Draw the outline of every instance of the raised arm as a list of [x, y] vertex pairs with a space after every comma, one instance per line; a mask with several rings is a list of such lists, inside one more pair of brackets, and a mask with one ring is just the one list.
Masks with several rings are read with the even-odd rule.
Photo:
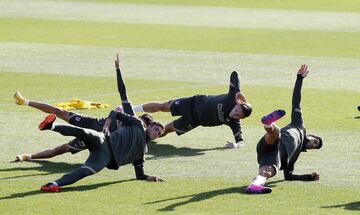
[[291, 124], [298, 126], [303, 126], [303, 120], [300, 103], [301, 103], [301, 91], [303, 79], [304, 78], [306, 77], [308, 73], [308, 69], [307, 65], [303, 64], [297, 73], [297, 76], [293, 92], [292, 99], [292, 109], [291, 120]]
[[115, 65], [117, 77], [117, 82], [118, 92], [119, 92], [123, 107], [125, 113], [132, 115], [134, 115], [135, 114], [130, 101], [128, 99], [125, 84], [122, 77], [119, 64], [120, 64], [119, 59], [119, 54], [117, 54], [116, 57], [115, 61]]
[[232, 97], [237, 101], [239, 96], [240, 90], [240, 85], [239, 76], [237, 72], [235, 71], [234, 70], [231, 74], [230, 79], [229, 91], [228, 95], [231, 97]]

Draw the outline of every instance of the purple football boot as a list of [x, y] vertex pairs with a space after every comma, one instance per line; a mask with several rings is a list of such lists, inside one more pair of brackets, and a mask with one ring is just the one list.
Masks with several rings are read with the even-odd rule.
[[281, 118], [286, 114], [285, 110], [284, 110], [278, 109], [280, 110], [276, 110], [271, 113], [266, 115], [261, 118], [261, 122], [265, 125], [270, 125]]
[[252, 185], [254, 184], [250, 185], [246, 188], [246, 193], [249, 194], [265, 194], [273, 192], [271, 191], [273, 190], [269, 187], [258, 185]]

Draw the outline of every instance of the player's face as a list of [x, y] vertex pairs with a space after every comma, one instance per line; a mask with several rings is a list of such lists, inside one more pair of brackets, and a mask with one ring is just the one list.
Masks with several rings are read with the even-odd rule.
[[152, 140], [156, 139], [161, 136], [161, 134], [165, 133], [164, 132], [164, 129], [161, 127], [157, 125], [150, 125], [149, 127], [148, 125], [147, 131], [150, 139]]
[[318, 148], [320, 143], [319, 139], [311, 136], [306, 137], [310, 140], [306, 143], [306, 149], [316, 149]]
[[241, 119], [245, 118], [243, 112], [242, 113], [242, 109], [241, 105], [237, 104], [238, 105], [235, 105], [233, 109], [231, 111], [229, 115], [231, 118], [238, 119], [238, 120]]

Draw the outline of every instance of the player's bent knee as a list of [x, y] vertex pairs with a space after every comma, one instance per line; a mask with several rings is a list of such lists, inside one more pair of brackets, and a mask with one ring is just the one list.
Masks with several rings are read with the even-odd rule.
[[54, 114], [59, 118], [67, 122], [69, 122], [70, 117], [70, 113], [68, 111], [56, 108], [56, 110]]
[[86, 175], [86, 176], [94, 174], [95, 174], [99, 171], [97, 171], [93, 168], [89, 166], [83, 165], [81, 168]]
[[265, 177], [268, 178], [272, 177], [276, 175], [276, 171], [274, 167], [272, 166], [263, 166], [264, 167], [261, 167], [259, 172], [261, 173], [259, 174]]
[[159, 107], [160, 111], [165, 112], [171, 111], [170, 110], [170, 102], [167, 102], [159, 104]]

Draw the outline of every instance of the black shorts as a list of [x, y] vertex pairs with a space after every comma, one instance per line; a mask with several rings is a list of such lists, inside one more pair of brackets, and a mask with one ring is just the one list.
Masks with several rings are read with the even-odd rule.
[[279, 139], [273, 144], [272, 145], [266, 144], [265, 139], [265, 134], [259, 141], [257, 144], [257, 158], [260, 168], [264, 166], [273, 166], [276, 171], [280, 170], [281, 164], [281, 160], [279, 148], [279, 143], [280, 139]]
[[69, 123], [70, 124], [78, 127], [91, 129], [94, 130], [101, 132], [103, 127], [104, 123], [104, 120], [102, 119], [100, 120], [96, 118], [88, 117], [81, 115], [76, 113], [70, 112]]
[[74, 139], [68, 143], [68, 145], [69, 149], [72, 154], [75, 154], [80, 151], [87, 149], [86, 145], [84, 143], [81, 139], [77, 138]]
[[181, 116], [181, 117], [173, 121], [173, 125], [178, 136], [189, 131], [198, 126], [198, 123], [195, 122], [193, 114], [193, 107], [194, 97], [188, 97], [186, 98], [182, 98], [170, 101], [170, 109], [172, 116]]

